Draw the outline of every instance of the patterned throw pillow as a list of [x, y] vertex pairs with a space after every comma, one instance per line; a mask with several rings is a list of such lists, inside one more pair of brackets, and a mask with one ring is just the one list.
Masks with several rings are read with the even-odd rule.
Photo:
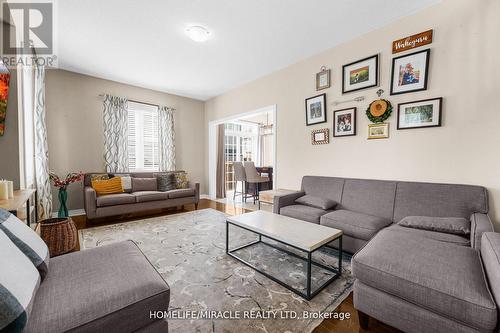
[[187, 173], [184, 171], [178, 171], [174, 172], [176, 183], [176, 189], [184, 189], [188, 188], [188, 182], [189, 182]]
[[124, 191], [122, 185], [121, 177], [113, 177], [113, 178], [106, 180], [93, 180], [92, 183], [92, 188], [96, 191], [97, 195], [106, 195], [110, 194], [123, 193]]
[[174, 173], [168, 172], [166, 173], [155, 173], [154, 175], [157, 179], [157, 185], [158, 191], [164, 192], [176, 189], [176, 179]]
[[12, 243], [18, 247], [21, 252], [29, 259], [40, 273], [41, 280], [43, 280], [48, 273], [49, 261], [49, 251], [46, 244], [32, 229], [22, 222], [15, 216], [6, 210], [0, 209], [0, 230], [10, 239]]
[[9, 238], [4, 232], [0, 230], [0, 265], [1, 269], [0, 280], [0, 331], [5, 332], [22, 332], [26, 325], [31, 309], [32, 303], [40, 284], [40, 274], [32, 263], [28, 258]]
[[110, 179], [109, 175], [105, 173], [101, 174], [92, 174], [90, 178], [91, 182], [94, 181], [106, 180]]
[[132, 183], [131, 176], [128, 174], [111, 174], [111, 177], [109, 178], [120, 177], [122, 182], [122, 187], [124, 191], [124, 192], [128, 193], [132, 192]]

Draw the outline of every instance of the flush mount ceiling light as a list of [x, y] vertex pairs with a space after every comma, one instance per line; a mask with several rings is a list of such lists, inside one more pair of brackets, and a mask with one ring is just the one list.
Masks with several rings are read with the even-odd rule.
[[204, 42], [208, 40], [211, 36], [211, 32], [206, 28], [202, 26], [196, 25], [191, 25], [193, 26], [188, 26], [185, 31], [186, 33], [193, 41], [198, 42]]

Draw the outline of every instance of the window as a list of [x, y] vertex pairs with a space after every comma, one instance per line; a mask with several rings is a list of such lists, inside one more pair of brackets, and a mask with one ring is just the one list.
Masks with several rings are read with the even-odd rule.
[[129, 171], [159, 171], [159, 151], [158, 128], [158, 106], [128, 101], [128, 147]]

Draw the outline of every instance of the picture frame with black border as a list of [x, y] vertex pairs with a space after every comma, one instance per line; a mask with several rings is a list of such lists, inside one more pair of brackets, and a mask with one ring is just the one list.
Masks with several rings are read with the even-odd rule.
[[[390, 95], [395, 95], [423, 91], [427, 90], [429, 73], [429, 68], [431, 49], [426, 49], [392, 58], [391, 75], [391, 82]], [[406, 73], [401, 73], [401, 70], [395, 73], [395, 68], [398, 62], [402, 64], [404, 58], [408, 58], [406, 66], [412, 66], [410, 58], [413, 58], [414, 66], [417, 62], [417, 55], [425, 56], [425, 66], [419, 65], [419, 75], [418, 82], [412, 83], [410, 80], [415, 80], [412, 74]], [[422, 69], [424, 71], [423, 78], [423, 82], [420, 82], [420, 78]], [[411, 89], [413, 84], [415, 85], [413, 89]], [[397, 77], [394, 76], [397, 74]], [[409, 83], [402, 83], [407, 82]]]
[[[352, 107], [350, 108], [341, 109], [337, 110], [334, 110], [333, 118], [333, 136], [337, 137], [356, 136], [356, 127], [357, 129], [356, 119], [357, 107]], [[340, 117], [343, 117], [347, 120], [344, 120], [344, 125], [340, 124]], [[347, 121], [349, 124], [349, 128], [346, 128]]]
[[316, 125], [327, 122], [326, 96], [326, 94], [324, 93], [319, 95], [313, 96], [305, 99], [306, 124], [306, 126]]
[[342, 94], [348, 93], [379, 86], [379, 54], [377, 54], [372, 56], [352, 62], [342, 66]]
[[[433, 98], [414, 101], [407, 102], [398, 104], [398, 108], [397, 127], [398, 130], [413, 129], [421, 128], [440, 127], [442, 126], [442, 111], [443, 97], [436, 97], [438, 98]], [[412, 107], [419, 108], [430, 105], [433, 106], [431, 110], [432, 114], [429, 121], [426, 122], [421, 119], [429, 119], [428, 114], [429, 110], [421, 110], [420, 113], [426, 113], [424, 116], [414, 117], [414, 123], [420, 122], [421, 125], [407, 126], [403, 120], [406, 120], [406, 124], [408, 124], [408, 120], [412, 119], [409, 117], [403, 117], [402, 108], [407, 107], [405, 108]]]

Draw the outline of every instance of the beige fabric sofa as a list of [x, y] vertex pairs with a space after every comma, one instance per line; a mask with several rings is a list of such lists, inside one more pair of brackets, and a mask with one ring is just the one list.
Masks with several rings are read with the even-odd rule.
[[[154, 173], [125, 173], [132, 177], [132, 188], [131, 192], [98, 196], [95, 191], [91, 186], [91, 176], [94, 174], [103, 174], [96, 172], [94, 173], [86, 173], [84, 176], [84, 206], [86, 213], [88, 219], [92, 219], [104, 217], [121, 215], [125, 214], [165, 208], [180, 206], [187, 204], [194, 204], [197, 210], [200, 194], [200, 184], [190, 182], [187, 189], [178, 189], [165, 192], [156, 191], [156, 188], [151, 186], [151, 182], [143, 179], [148, 178], [154, 178]], [[115, 175], [120, 176], [117, 172]]]

